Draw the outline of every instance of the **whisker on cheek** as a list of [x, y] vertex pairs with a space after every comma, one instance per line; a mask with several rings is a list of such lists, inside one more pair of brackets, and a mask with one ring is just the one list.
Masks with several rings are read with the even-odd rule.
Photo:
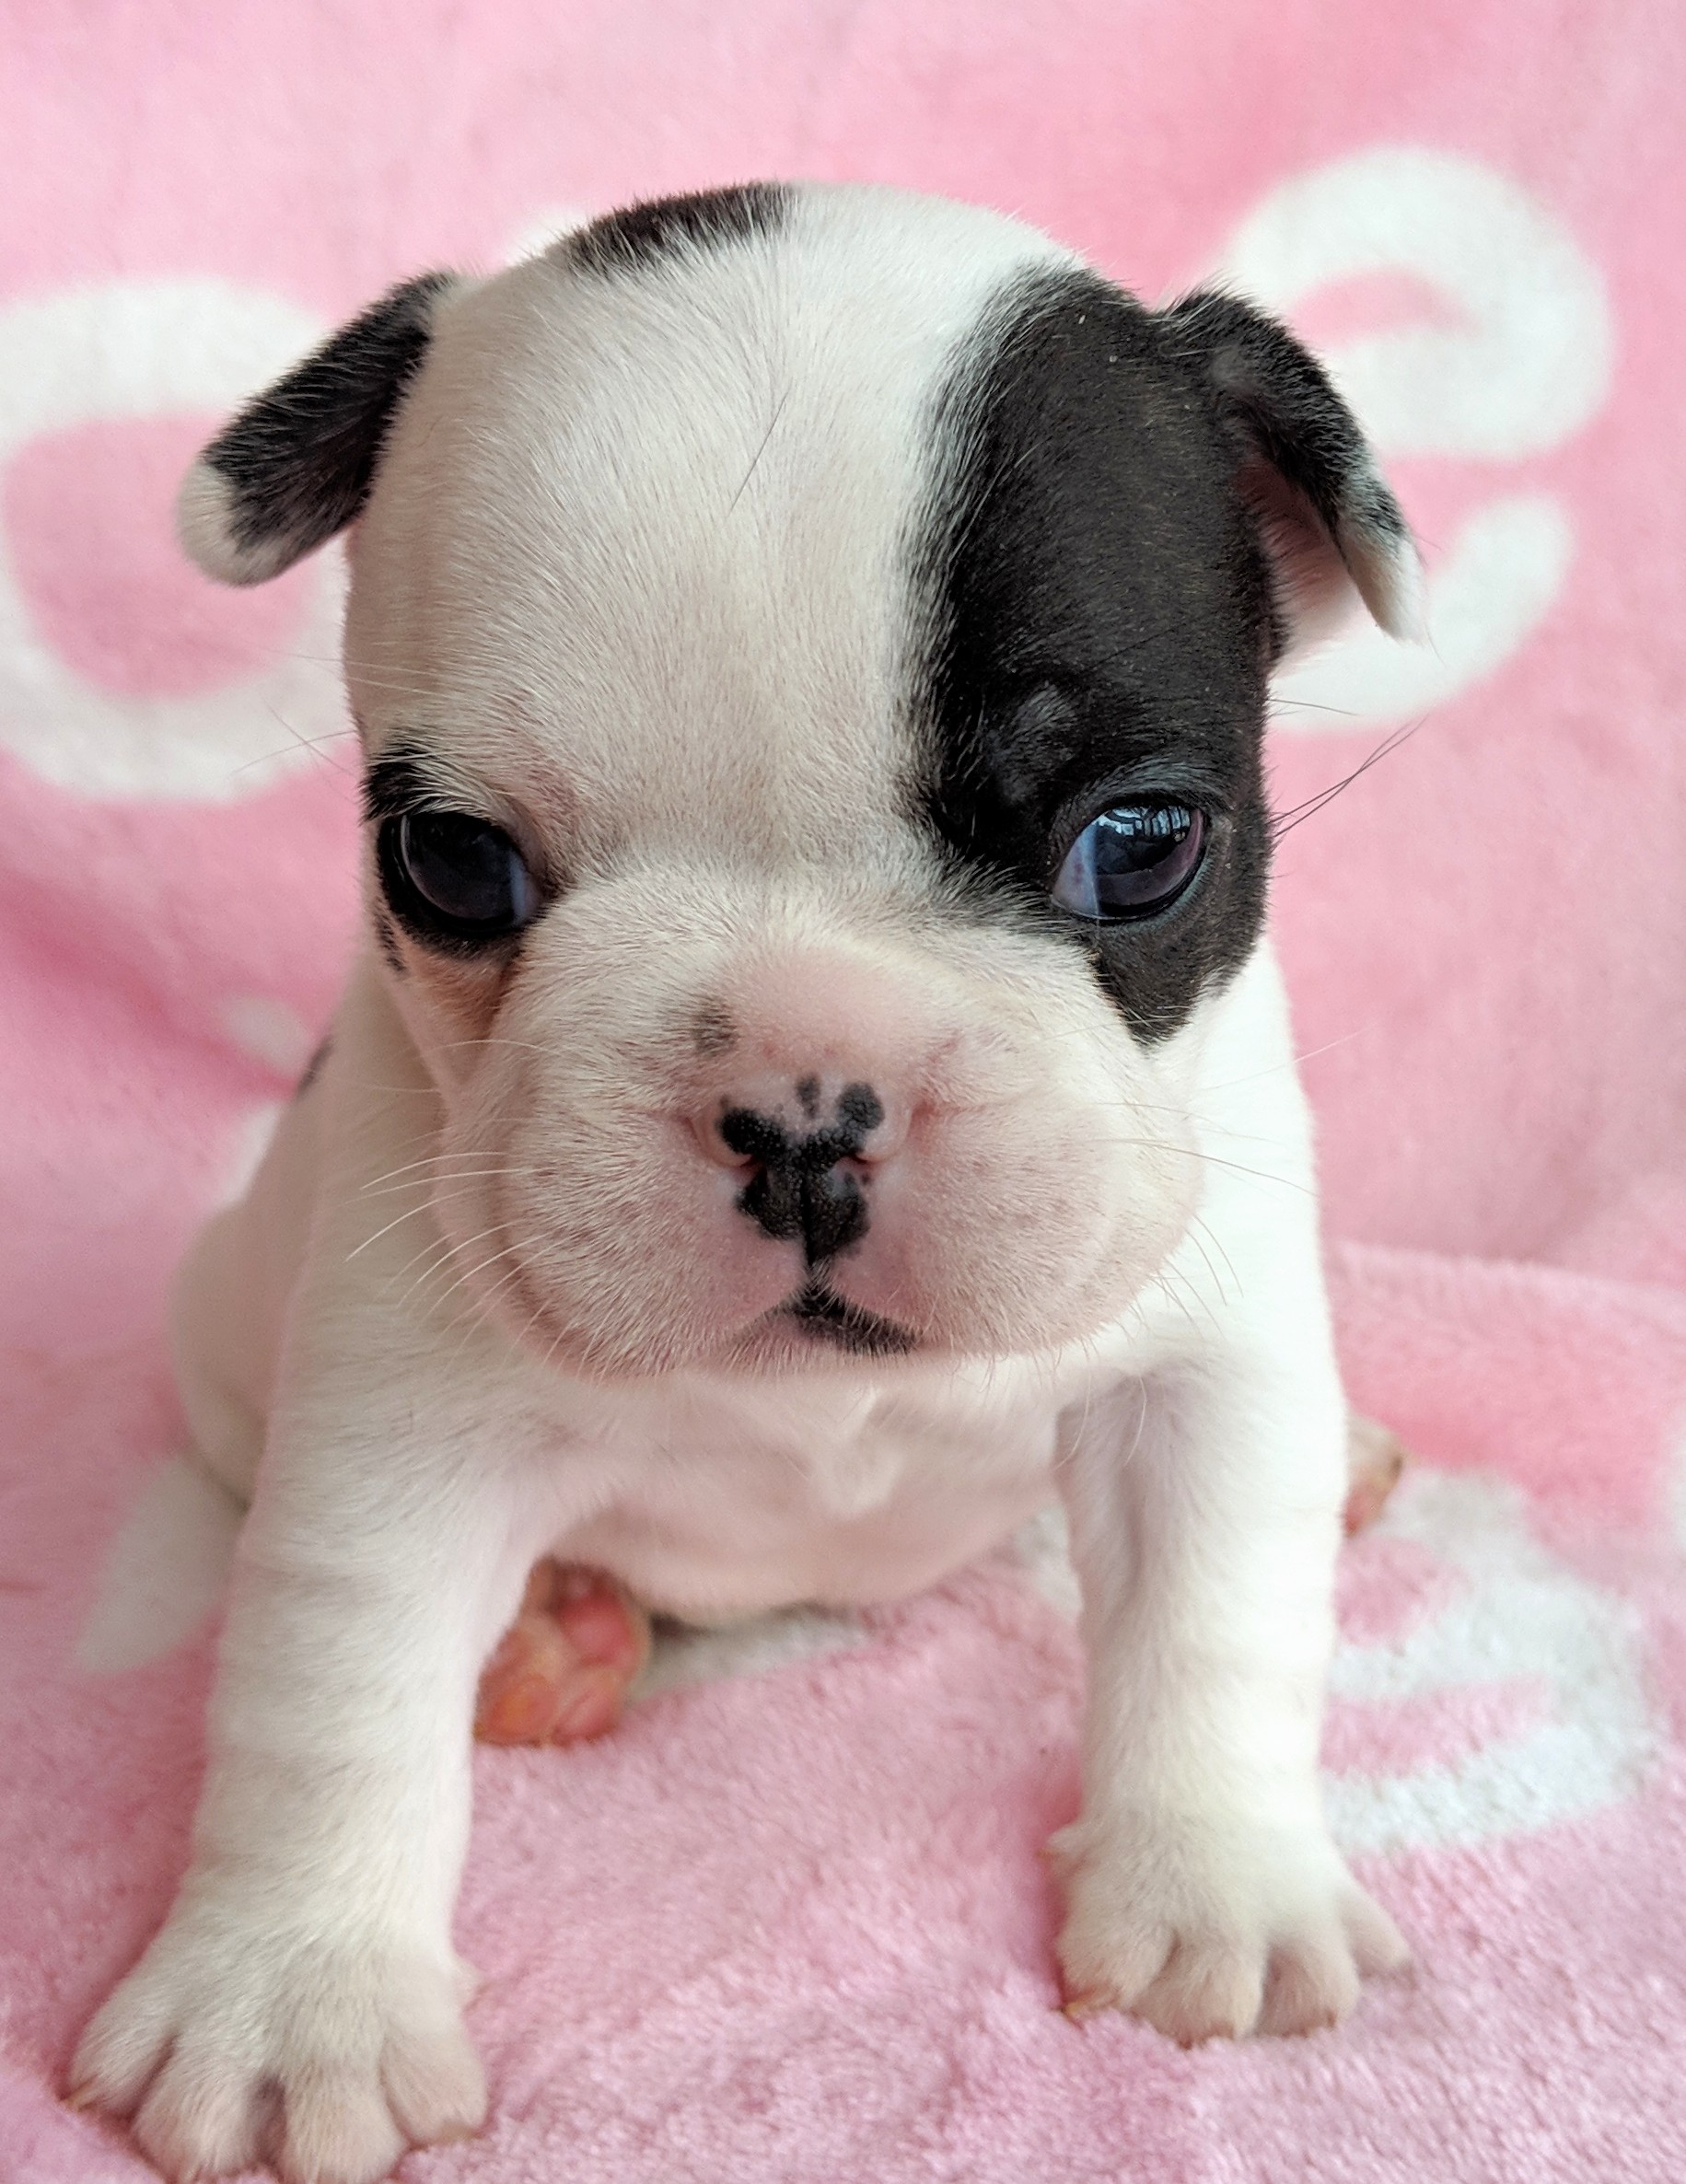
[[455, 1162], [482, 1161], [493, 1156], [487, 1152], [472, 1153], [465, 1152], [457, 1154], [436, 1153], [390, 1168], [365, 1182], [359, 1189], [364, 1192], [373, 1191], [394, 1179], [430, 1168], [437, 1168]]
[[443, 1197], [435, 1187], [448, 1182], [466, 1184], [476, 1180], [497, 1179], [534, 1179], [526, 1169], [505, 1168], [480, 1168], [448, 1169], [432, 1176], [388, 1185], [370, 1193], [375, 1196], [398, 1195], [407, 1191], [427, 1191]]
[[[471, 1194], [467, 1181], [461, 1189], [439, 1191], [427, 1186], [428, 1195], [395, 1217], [354, 1248], [346, 1256], [346, 1264], [405, 1223], [441, 1205]], [[485, 1171], [494, 1175], [502, 1171]]]
[[1123, 1147], [1169, 1154], [1223, 1168], [1263, 1183], [1288, 1189], [1314, 1198], [1316, 1191], [1296, 1179], [1254, 1168], [1201, 1149], [1158, 1141], [1129, 1137], [1112, 1137], [1088, 1141], [1109, 1149]]
[[465, 1250], [495, 1233], [500, 1224], [495, 1224], [458, 1243], [446, 1237], [427, 1246], [410, 1261], [392, 1275], [388, 1286], [402, 1278], [409, 1266], [431, 1256], [432, 1263], [423, 1268], [400, 1301], [406, 1306], [415, 1295], [421, 1287], [447, 1266], [459, 1250]]
[[453, 1316], [450, 1324], [453, 1328], [466, 1321], [452, 1358], [453, 1366], [459, 1360], [477, 1331], [488, 1325], [492, 1319], [500, 1295], [518, 1281], [520, 1268], [513, 1263], [478, 1299], [471, 1299], [465, 1309]]
[[[472, 1266], [462, 1270], [445, 1291], [433, 1301], [436, 1308], [442, 1306], [476, 1275], [506, 1256], [508, 1247], [501, 1241], [497, 1249]], [[494, 1228], [483, 1232], [479, 1237], [469, 1239], [461, 1249], [467, 1249], [469, 1243], [484, 1240], [485, 1237], [500, 1233], [502, 1226], [501, 1223]]]
[[555, 1059], [555, 1047], [538, 1042], [516, 1039], [504, 1035], [485, 1034], [443, 1042], [439, 1050], [445, 1051], [465, 1047], [507, 1047], [538, 1054], [543, 1057]]

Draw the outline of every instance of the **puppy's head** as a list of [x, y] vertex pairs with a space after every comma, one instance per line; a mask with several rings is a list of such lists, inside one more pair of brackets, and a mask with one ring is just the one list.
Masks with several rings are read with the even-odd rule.
[[1182, 1113], [1203, 1024], [1260, 936], [1269, 854], [1260, 747], [1268, 673], [1285, 648], [1353, 588], [1389, 628], [1407, 622], [1417, 564], [1398, 510], [1329, 382], [1292, 337], [1238, 300], [1208, 294], [1152, 313], [1031, 231], [983, 212], [877, 190], [762, 187], [635, 207], [482, 285], [432, 274], [392, 292], [250, 408], [210, 446], [183, 489], [183, 538], [211, 574], [257, 582], [352, 524], [346, 676], [366, 756], [367, 913], [398, 1005], [440, 1088], [448, 1118], [436, 1207], [471, 1284], [520, 1336], [576, 1367], [612, 1373], [1045, 1349], [1116, 1319], [1184, 1232], [1199, 1186]]

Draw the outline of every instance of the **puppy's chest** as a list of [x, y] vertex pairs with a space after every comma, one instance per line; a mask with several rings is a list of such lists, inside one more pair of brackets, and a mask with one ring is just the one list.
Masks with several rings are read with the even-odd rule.
[[843, 1383], [829, 1390], [739, 1395], [691, 1388], [632, 1407], [610, 1423], [601, 1442], [611, 1482], [605, 1510], [558, 1547], [564, 1552], [610, 1570], [651, 1608], [700, 1621], [726, 1620], [794, 1603], [863, 1604], [902, 1597], [932, 1583], [1004, 1538], [1048, 1499], [1057, 1409], [1046, 1389], [1026, 1385], [928, 1392], [852, 1391]]

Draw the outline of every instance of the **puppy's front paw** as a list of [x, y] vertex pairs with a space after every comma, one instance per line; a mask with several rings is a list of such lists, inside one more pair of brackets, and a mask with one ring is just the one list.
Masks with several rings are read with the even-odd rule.
[[1085, 1818], [1052, 1840], [1050, 1853], [1066, 1885], [1067, 1916], [1058, 1945], [1069, 2014], [1081, 2016], [1110, 2006], [1136, 2015], [1184, 2046], [1218, 2037], [1304, 2033], [1342, 2021], [1356, 2002], [1360, 1976], [1403, 1967], [1410, 1954], [1390, 1918], [1356, 1886], [1320, 1822], [1279, 1830], [1236, 1819], [1179, 1818], [1153, 1813], [1097, 1825]]
[[87, 2028], [71, 2070], [71, 2100], [132, 2120], [138, 2144], [170, 2179], [215, 2178], [269, 2159], [290, 2184], [370, 2184], [389, 2172], [410, 2146], [464, 2137], [478, 2128], [486, 2111], [483, 2074], [460, 2022], [461, 1973], [454, 1962], [386, 1934], [287, 1934], [227, 1904], [203, 1899], [183, 1904]]

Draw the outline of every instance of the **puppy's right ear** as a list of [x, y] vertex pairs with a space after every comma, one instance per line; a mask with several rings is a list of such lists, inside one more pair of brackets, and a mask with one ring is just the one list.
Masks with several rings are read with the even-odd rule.
[[204, 449], [183, 481], [177, 505], [178, 534], [189, 556], [210, 576], [230, 585], [253, 585], [277, 575], [348, 525], [365, 505], [396, 408], [424, 359], [438, 303], [459, 281], [453, 273], [429, 273], [397, 286], [333, 335], [237, 416]]
[[1291, 651], [1330, 632], [1348, 587], [1355, 590], [1377, 622], [1392, 635], [1408, 638], [1422, 634], [1422, 572], [1412, 535], [1354, 416], [1316, 359], [1286, 328], [1239, 296], [1208, 290], [1185, 296], [1160, 316], [1178, 354], [1198, 375], [1236, 455], [1236, 483], [1259, 525], [1275, 581], [1281, 642]]

